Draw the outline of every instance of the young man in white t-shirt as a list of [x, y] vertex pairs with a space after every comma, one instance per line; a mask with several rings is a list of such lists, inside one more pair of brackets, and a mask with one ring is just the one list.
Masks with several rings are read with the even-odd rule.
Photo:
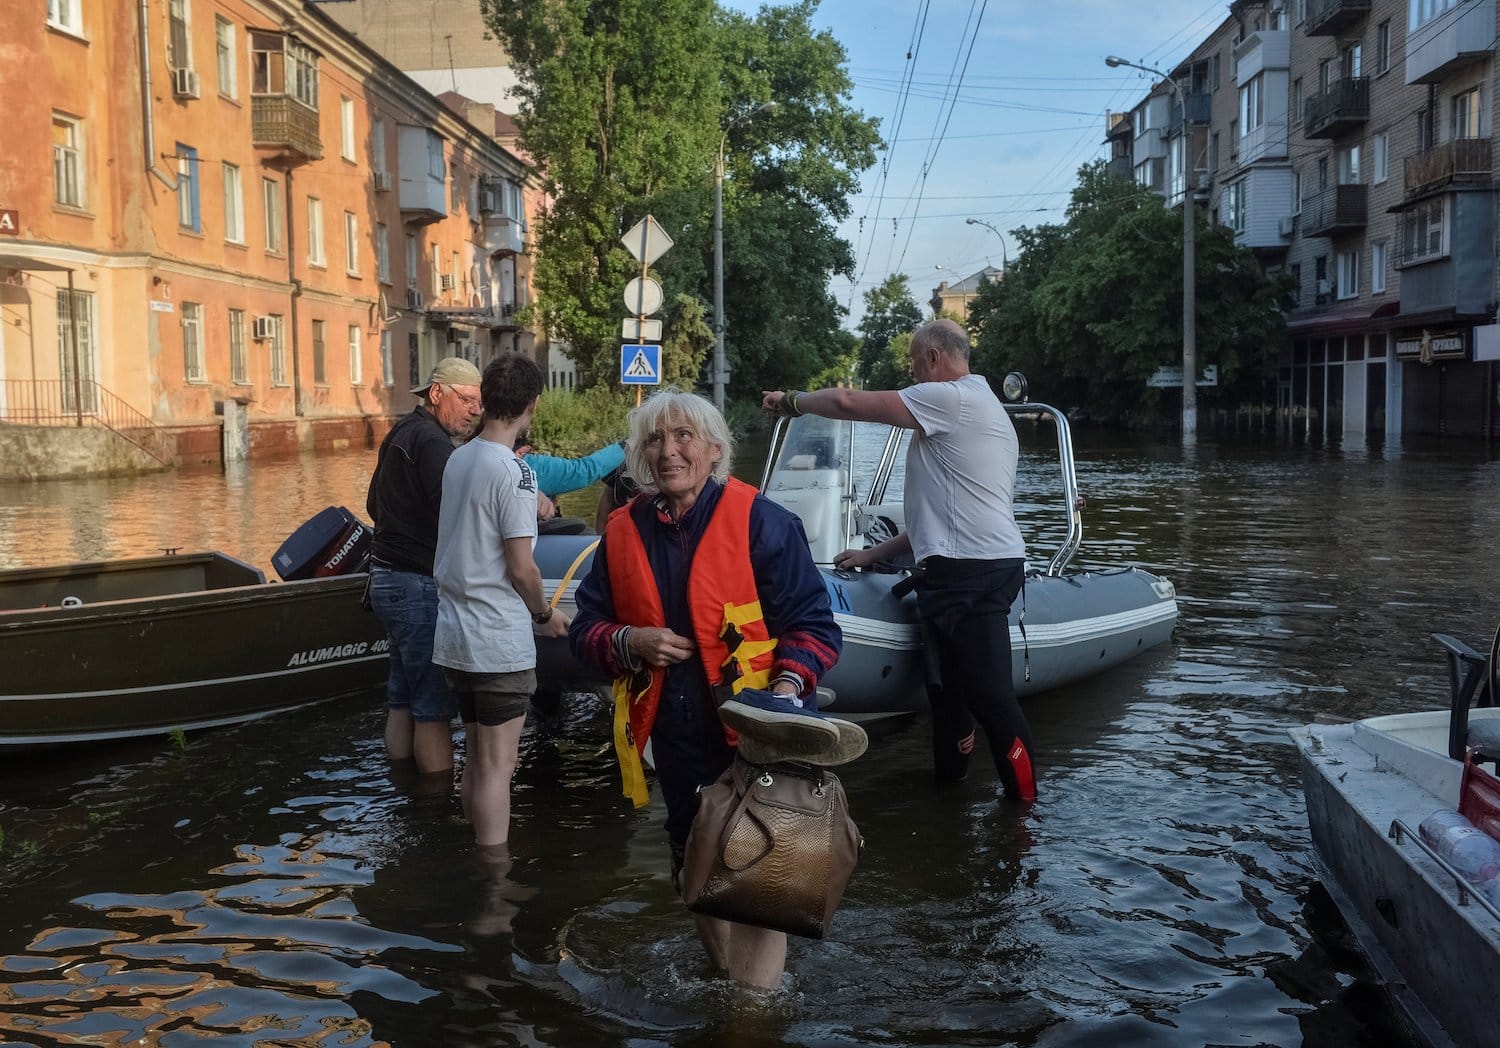
[[909, 351], [916, 384], [899, 391], [865, 391], [841, 388], [764, 393], [763, 410], [792, 417], [807, 413], [835, 419], [877, 422], [913, 430], [907, 456], [904, 503], [907, 532], [869, 549], [843, 551], [834, 564], [850, 570], [909, 551], [924, 571], [917, 597], [925, 644], [936, 657], [937, 674], [929, 676], [935, 768], [938, 780], [955, 781], [964, 778], [977, 724], [984, 729], [1006, 795], [1025, 801], [1036, 799], [1036, 785], [1029, 726], [1014, 696], [1008, 614], [1025, 578], [1025, 547], [1014, 518], [1012, 502], [1019, 444], [1009, 416], [983, 377], [970, 373], [968, 333], [952, 320], [933, 320], [914, 331]]
[[463, 808], [482, 847], [508, 843], [510, 792], [526, 710], [536, 686], [536, 636], [565, 638], [569, 619], [549, 606], [533, 554], [537, 528], [536, 482], [532, 471], [511, 449], [529, 423], [543, 387], [542, 373], [532, 361], [516, 353], [492, 360], [483, 373], [480, 390], [485, 416], [478, 436], [452, 453], [444, 471], [434, 573], [440, 591], [432, 660], [444, 669], [458, 701], [468, 740], [461, 790]]

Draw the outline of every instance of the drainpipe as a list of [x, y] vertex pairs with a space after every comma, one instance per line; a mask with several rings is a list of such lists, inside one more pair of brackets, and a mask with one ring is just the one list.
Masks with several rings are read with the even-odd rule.
[[302, 292], [302, 283], [296, 275], [296, 253], [292, 207], [293, 169], [289, 163], [285, 168], [284, 191], [284, 211], [285, 215], [288, 267], [288, 275], [291, 288], [289, 315], [291, 330], [290, 338], [294, 396], [294, 414], [300, 418], [304, 413], [303, 398], [300, 376], [298, 305]]
[[140, 39], [142, 104], [143, 110], [144, 148], [146, 171], [157, 178], [169, 191], [176, 192], [178, 187], [175, 175], [170, 176], [158, 167], [155, 145], [151, 77], [151, 56], [149, 40], [149, 0], [139, 0], [139, 31]]

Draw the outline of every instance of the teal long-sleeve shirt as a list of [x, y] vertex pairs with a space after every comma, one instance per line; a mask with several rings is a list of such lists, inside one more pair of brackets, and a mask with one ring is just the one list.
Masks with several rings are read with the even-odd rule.
[[581, 489], [600, 480], [624, 462], [624, 450], [621, 444], [615, 442], [587, 456], [576, 458], [564, 458], [538, 454], [528, 454], [523, 458], [536, 474], [538, 490], [551, 497]]

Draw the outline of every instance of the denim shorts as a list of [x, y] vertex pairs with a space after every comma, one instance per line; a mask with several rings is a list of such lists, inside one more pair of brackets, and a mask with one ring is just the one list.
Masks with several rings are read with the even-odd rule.
[[456, 697], [461, 718], [467, 724], [477, 723], [486, 726], [498, 726], [516, 718], [525, 716], [532, 696], [536, 689], [536, 677], [534, 669], [510, 672], [478, 673], [448, 668], [446, 672], [447, 681]]
[[449, 723], [457, 713], [457, 702], [445, 679], [443, 668], [432, 664], [432, 657], [438, 601], [438, 586], [432, 576], [377, 567], [372, 570], [371, 595], [374, 612], [385, 628], [389, 639], [390, 663], [387, 691], [388, 705], [393, 709], [408, 709], [414, 721]]

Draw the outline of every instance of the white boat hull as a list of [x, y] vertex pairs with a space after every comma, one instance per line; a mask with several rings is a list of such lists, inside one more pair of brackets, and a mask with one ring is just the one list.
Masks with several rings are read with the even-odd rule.
[[[1447, 710], [1376, 718], [1345, 725], [1312, 725], [1291, 732], [1300, 752], [1309, 823], [1318, 865], [1333, 898], [1416, 1032], [1431, 1044], [1483, 1045], [1496, 1043], [1495, 995], [1500, 989], [1500, 920], [1471, 894], [1463, 905], [1453, 877], [1414, 841], [1392, 839], [1391, 826], [1397, 819], [1413, 832], [1433, 810], [1457, 808], [1461, 765], [1446, 755], [1449, 714]], [[1472, 718], [1500, 717], [1500, 709], [1472, 710]]]

